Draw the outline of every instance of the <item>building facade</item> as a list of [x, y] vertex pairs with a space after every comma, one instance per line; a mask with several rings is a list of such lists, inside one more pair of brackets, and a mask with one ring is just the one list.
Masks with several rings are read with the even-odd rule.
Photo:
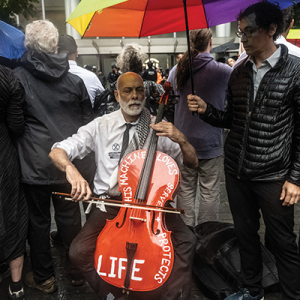
[[[81, 0], [41, 0], [36, 4], [37, 14], [34, 19], [45, 19], [51, 21], [59, 29], [59, 34], [68, 34], [73, 36], [76, 40], [79, 51], [79, 56], [77, 61], [78, 65], [82, 66], [86, 65], [95, 66], [97, 70], [102, 70], [106, 76], [111, 70], [111, 64], [116, 61], [116, 58], [124, 45], [131, 43], [137, 43], [141, 45], [148, 56], [155, 64], [164, 70], [168, 68], [171, 69], [176, 63], [176, 57], [178, 53], [184, 53], [187, 49], [186, 32], [180, 32], [154, 36], [141, 38], [101, 38], [97, 37], [93, 38], [82, 38], [74, 28], [65, 22], [66, 20]], [[237, 30], [237, 24], [235, 22], [216, 26], [212, 28], [214, 38], [213, 42], [214, 46], [218, 46], [227, 42], [234, 38]], [[238, 55], [238, 49], [225, 53], [218, 53], [214, 54], [216, 58], [231, 55]], [[25, 28], [26, 24], [34, 20], [25, 20], [21, 15], [18, 19], [21, 26]], [[235, 41], [238, 42], [238, 37]]]

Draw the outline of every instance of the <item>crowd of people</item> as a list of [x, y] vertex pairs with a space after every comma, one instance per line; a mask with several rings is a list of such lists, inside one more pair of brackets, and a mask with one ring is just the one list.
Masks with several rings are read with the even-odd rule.
[[[286, 41], [287, 34], [294, 22], [292, 7], [281, 11], [278, 5], [264, 0], [247, 8], [238, 15], [238, 34], [245, 50], [239, 58], [231, 57], [226, 63], [216, 61], [210, 52], [213, 44], [211, 29], [190, 30], [190, 52], [177, 54], [177, 65], [164, 71], [152, 64], [138, 44], [125, 44], [112, 67], [112, 71], [106, 76], [95, 68], [77, 66], [78, 49], [74, 38], [68, 35], [60, 35], [52, 22], [41, 20], [26, 25], [25, 44], [27, 50], [22, 57], [19, 66], [13, 70], [0, 66], [0, 149], [0, 270], [5, 265], [10, 269], [11, 277], [8, 292], [9, 299], [25, 299], [24, 284], [48, 295], [58, 290], [51, 252], [50, 241], [63, 243], [66, 257], [65, 267], [73, 286], [81, 286], [87, 281], [101, 299], [138, 299], [190, 300], [192, 270], [197, 240], [193, 229], [196, 225], [219, 220], [221, 167], [224, 161], [227, 195], [239, 245], [243, 286], [240, 291], [229, 296], [227, 300], [264, 300], [262, 281], [262, 259], [258, 229], [261, 210], [266, 227], [265, 243], [275, 257], [283, 300], [300, 300], [300, 256], [294, 232], [294, 207], [300, 197], [300, 84], [298, 74], [300, 70], [300, 50]], [[127, 243], [128, 262], [132, 251], [132, 277], [121, 271], [126, 268], [119, 261], [126, 258], [113, 257], [109, 274], [101, 272], [102, 256], [96, 258], [97, 245], [104, 237], [111, 243], [110, 234], [104, 236], [106, 221], [115, 219], [121, 207], [102, 204], [105, 199], [112, 199], [119, 204], [141, 196], [132, 194], [127, 176], [139, 179], [141, 172], [152, 167], [148, 164], [141, 170], [136, 169], [134, 161], [140, 159], [138, 152], [153, 148], [166, 157], [170, 175], [181, 173], [179, 191], [169, 184], [166, 190], [151, 191], [151, 183], [145, 191], [172, 200], [171, 194], [177, 192], [176, 204], [185, 214], [165, 213], [163, 225], [172, 233], [170, 238], [174, 251], [163, 258], [157, 281], [167, 278], [166, 283], [153, 290], [143, 290], [142, 283], [138, 290], [130, 291], [130, 281], [141, 281], [142, 263], [153, 258], [149, 252], [137, 260], [133, 260], [138, 243]], [[172, 86], [178, 101], [169, 101], [170, 106], [163, 121], [157, 104], [164, 92], [162, 85], [167, 82]], [[123, 224], [116, 223], [115, 231], [124, 226], [129, 218], [132, 231], [145, 222], [145, 217], [128, 217], [126, 209]], [[31, 271], [21, 278], [27, 239], [30, 249]], [[159, 236], [160, 217], [151, 211], [145, 213], [151, 220], [151, 232]], [[95, 118], [98, 106], [111, 101], [117, 103], [112, 111]], [[110, 284], [104, 276], [125, 278], [125, 288]], [[51, 232], [50, 201], [54, 206], [57, 230]], [[79, 204], [81, 200], [88, 215], [83, 228]], [[53, 192], [69, 193], [73, 201], [60, 200]], [[190, 74], [189, 54], [191, 56], [195, 89], [193, 92]], [[195, 211], [198, 182], [200, 190], [199, 211]], [[88, 203], [92, 196], [103, 200], [95, 204]], [[169, 248], [164, 235], [160, 241], [164, 249]], [[223, 128], [229, 129], [224, 146]], [[128, 173], [131, 163], [135, 167]]]

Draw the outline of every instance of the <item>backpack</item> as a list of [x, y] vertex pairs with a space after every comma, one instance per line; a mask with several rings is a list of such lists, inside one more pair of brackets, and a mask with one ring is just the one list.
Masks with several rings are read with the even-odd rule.
[[101, 94], [95, 97], [94, 106], [93, 108], [94, 112], [94, 118], [99, 117], [117, 110], [120, 108], [119, 104], [116, 100], [115, 97], [114, 92], [116, 89], [116, 83], [111, 83], [108, 88], [104, 90]]
[[[241, 267], [239, 251], [237, 239], [234, 230], [234, 225], [229, 223], [213, 222], [205, 222], [195, 227], [194, 231], [197, 237], [196, 253], [193, 267], [193, 271], [196, 285], [203, 294], [210, 299], [215, 300], [221, 300], [234, 293], [240, 290], [243, 285], [243, 281], [241, 273]], [[262, 284], [265, 292], [279, 291], [279, 280], [274, 258], [270, 251], [261, 243], [261, 249], [263, 265], [263, 273]]]

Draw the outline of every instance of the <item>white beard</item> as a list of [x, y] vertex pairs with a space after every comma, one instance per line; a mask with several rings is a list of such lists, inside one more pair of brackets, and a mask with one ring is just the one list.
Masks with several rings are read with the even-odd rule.
[[[131, 100], [128, 102], [123, 101], [120, 97], [119, 99], [119, 103], [121, 108], [124, 112], [130, 116], [135, 116], [139, 115], [142, 111], [145, 105], [145, 99], [141, 102], [137, 100]], [[129, 106], [133, 104], [137, 104], [139, 105], [138, 107], [134, 106], [135, 107], [131, 107]]]

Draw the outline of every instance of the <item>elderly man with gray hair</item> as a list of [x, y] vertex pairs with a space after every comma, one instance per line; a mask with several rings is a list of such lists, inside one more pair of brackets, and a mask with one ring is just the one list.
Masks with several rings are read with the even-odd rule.
[[[64, 174], [56, 168], [48, 157], [52, 145], [76, 132], [79, 127], [88, 123], [93, 119], [93, 114], [90, 99], [82, 79], [68, 71], [69, 66], [66, 54], [57, 54], [58, 32], [54, 25], [48, 21], [39, 20], [26, 25], [25, 38], [25, 45], [28, 49], [21, 58], [21, 66], [14, 70], [24, 88], [25, 94], [25, 100], [24, 111], [26, 124], [24, 133], [17, 142], [21, 168], [21, 177], [29, 209], [29, 236], [30, 254], [33, 271], [25, 275], [25, 284], [46, 293], [52, 293], [57, 289], [52, 261], [49, 236], [51, 223], [50, 208], [50, 199], [53, 191], [70, 192], [71, 189]], [[80, 212], [78, 204], [52, 198], [57, 226], [61, 234], [65, 248], [67, 252], [66, 269], [70, 274], [73, 286], [85, 283], [78, 270], [73, 267], [68, 258], [68, 252], [70, 244], [81, 228]]]

